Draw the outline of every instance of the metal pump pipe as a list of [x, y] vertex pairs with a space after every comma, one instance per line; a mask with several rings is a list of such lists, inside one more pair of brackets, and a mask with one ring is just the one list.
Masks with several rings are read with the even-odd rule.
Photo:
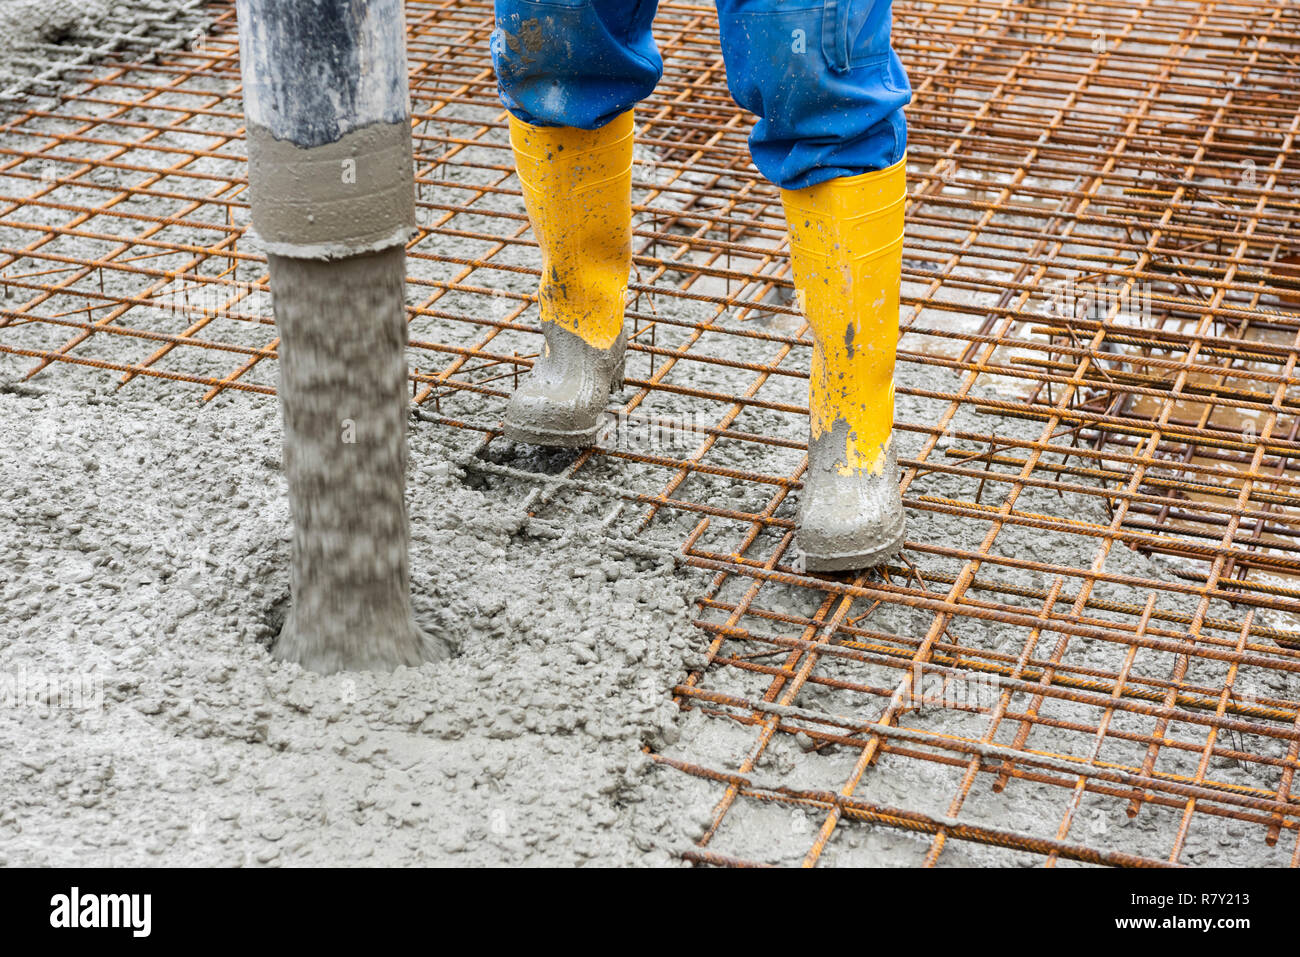
[[336, 259], [403, 245], [415, 232], [414, 187], [402, 0], [238, 0], [241, 65], [253, 204], [253, 225], [269, 253], [303, 259]]
[[423, 633], [414, 621], [409, 591], [409, 532], [405, 501], [407, 390], [405, 291], [405, 244], [415, 232], [414, 185], [402, 0], [237, 0], [253, 228], [268, 254], [273, 305], [279, 336], [280, 402], [284, 432], [283, 458], [293, 522], [290, 611], [272, 653], [320, 672], [412, 666], [447, 656], [448, 645]]

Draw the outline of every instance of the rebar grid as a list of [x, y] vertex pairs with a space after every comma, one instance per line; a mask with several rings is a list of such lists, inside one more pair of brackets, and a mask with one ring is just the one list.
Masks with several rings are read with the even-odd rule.
[[[1300, 7], [1265, 2], [896, 0], [895, 41], [913, 80], [897, 429], [910, 531], [903, 558], [877, 573], [824, 577], [803, 574], [794, 545], [794, 505], [805, 463], [808, 328], [793, 299], [779, 196], [748, 162], [748, 117], [729, 100], [711, 5], [664, 2], [656, 25], [666, 76], [639, 111], [630, 359], [612, 442], [528, 472], [498, 437], [504, 401], [539, 349], [534, 297], [539, 259], [522, 208], [487, 49], [490, 3], [410, 0], [408, 11], [420, 234], [409, 246], [413, 400], [421, 421], [471, 434], [484, 475], [534, 482], [532, 513], [597, 510], [607, 528], [709, 573], [696, 623], [707, 644], [707, 662], [673, 690], [681, 706], [753, 733], [742, 759], [664, 752], [655, 760], [717, 784], [712, 822], [688, 860], [748, 864], [725, 849], [738, 804], [813, 813], [821, 820], [803, 861], [812, 866], [847, 821], [921, 834], [931, 866], [956, 842], [1057, 861], [1128, 865], [1179, 864], [1204, 822], [1232, 818], [1263, 863], [1300, 864], [1300, 801], [1291, 790], [1300, 759], [1300, 579], [1297, 358], [1300, 354], [1300, 162], [1292, 157], [1300, 121]], [[262, 250], [245, 231], [248, 215], [233, 5], [217, 4], [205, 44], [146, 64], [105, 66], [50, 108], [32, 107], [0, 128], [0, 235], [5, 295], [0, 354], [31, 359], [26, 378], [110, 374], [122, 388], [165, 380], [197, 386], [205, 403], [227, 390], [273, 395], [275, 339]], [[815, 786], [759, 774], [780, 734], [841, 771]], [[1002, 819], [1022, 794], [1052, 797], [1055, 828], [1015, 828]], [[891, 803], [872, 785], [926, 768], [928, 788]], [[1167, 842], [1107, 824], [1124, 816], [1159, 816]]]
[[[160, 50], [170, 50], [194, 41], [203, 42], [205, 20], [200, 10], [205, 0], [136, 0], [130, 7], [116, 3], [107, 9], [84, 8], [84, 19], [48, 37], [26, 36], [20, 28], [16, 36], [2, 31], [6, 43], [18, 45], [4, 51], [4, 63], [0, 70], [0, 106], [10, 110], [23, 104], [29, 96], [42, 96], [58, 91], [62, 83], [111, 55], [143, 57]], [[32, 16], [25, 11], [4, 11], [3, 17], [17, 16], [20, 21]], [[47, 13], [58, 21], [68, 16], [70, 10], [51, 10]]]

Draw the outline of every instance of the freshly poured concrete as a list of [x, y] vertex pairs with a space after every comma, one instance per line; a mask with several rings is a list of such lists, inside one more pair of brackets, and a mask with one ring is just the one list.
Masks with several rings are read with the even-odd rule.
[[[97, 60], [118, 51], [129, 51], [132, 56], [144, 55], [151, 45], [168, 50], [199, 38], [210, 19], [199, 8], [199, 0], [0, 0], [0, 91], [43, 98], [59, 89], [48, 81], [65, 69], [70, 77]], [[29, 82], [39, 75], [42, 82]]]
[[0, 0], [0, 61], [35, 45], [50, 42], [71, 31], [85, 28], [104, 15], [107, 8], [106, 0]]
[[413, 620], [409, 596], [408, 521], [403, 497], [407, 459], [407, 327], [404, 307], [405, 249], [401, 247], [330, 262], [270, 256], [270, 274], [277, 328], [280, 332], [281, 408], [284, 426], [284, 460], [294, 533], [289, 616], [273, 650], [276, 657], [324, 674], [347, 669], [389, 670], [447, 658], [451, 646], [443, 639], [423, 634]]
[[90, 692], [79, 707], [0, 698], [0, 863], [232, 865], [325, 864], [670, 864], [697, 833], [712, 801], [712, 790], [653, 767], [641, 748], [675, 742], [681, 720], [666, 691], [683, 675], [693, 642], [688, 600], [698, 583], [662, 564], [608, 544], [589, 526], [530, 525], [518, 507], [522, 496], [482, 490], [477, 475], [450, 462], [470, 436], [417, 425], [411, 436], [412, 589], [415, 620], [427, 634], [456, 636], [458, 656], [416, 668], [323, 675], [277, 660], [270, 648], [288, 605], [292, 543], [276, 403], [259, 396], [226, 396], [202, 409], [189, 391], [123, 396], [0, 392], [0, 478], [11, 491], [0, 499], [0, 678], [35, 688], [38, 680], [82, 680]]

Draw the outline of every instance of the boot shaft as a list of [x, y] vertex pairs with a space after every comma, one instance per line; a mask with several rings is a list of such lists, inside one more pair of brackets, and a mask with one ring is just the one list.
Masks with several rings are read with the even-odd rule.
[[570, 330], [595, 349], [610, 349], [622, 331], [625, 296], [631, 260], [631, 184], [633, 116], [630, 110], [598, 130], [534, 126], [510, 117], [510, 133], [518, 175], [533, 232], [542, 251], [543, 267], [539, 296], [540, 319]]
[[833, 462], [825, 464], [846, 475], [858, 472], [878, 474], [884, 469], [893, 422], [893, 375], [897, 341], [904, 203], [906, 198], [905, 160], [885, 170], [832, 180], [801, 190], [781, 191], [789, 229], [794, 282], [815, 343], [810, 369], [809, 407], [811, 436], [815, 447], [827, 446], [824, 437], [834, 435]]

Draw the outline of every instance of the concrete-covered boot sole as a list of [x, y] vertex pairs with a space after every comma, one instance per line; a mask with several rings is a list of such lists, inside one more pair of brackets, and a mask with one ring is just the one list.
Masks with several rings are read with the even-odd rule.
[[894, 452], [890, 448], [880, 474], [857, 472], [845, 475], [826, 463], [835, 463], [834, 453], [816, 447], [833, 439], [827, 436], [813, 442], [810, 452], [810, 466], [805, 478], [800, 510], [797, 540], [806, 570], [817, 572], [843, 571], [871, 568], [897, 555], [902, 547], [905, 534], [905, 519]]
[[508, 440], [542, 446], [572, 448], [588, 447], [595, 444], [601, 429], [600, 419], [610, 393], [622, 388], [626, 337], [622, 333], [609, 349], [595, 349], [572, 332], [554, 323], [543, 322], [545, 346], [530, 372], [512, 396], [505, 415], [503, 433]]
[[595, 130], [553, 126], [537, 127], [511, 116], [509, 122], [512, 151], [530, 223], [543, 259], [538, 294], [538, 316], [546, 343], [530, 373], [511, 398], [504, 420], [505, 438], [534, 445], [571, 448], [595, 445], [601, 432], [601, 420], [611, 388], [621, 388], [626, 337], [623, 328], [627, 285], [631, 259], [631, 176], [634, 130], [633, 113], [626, 111]]

